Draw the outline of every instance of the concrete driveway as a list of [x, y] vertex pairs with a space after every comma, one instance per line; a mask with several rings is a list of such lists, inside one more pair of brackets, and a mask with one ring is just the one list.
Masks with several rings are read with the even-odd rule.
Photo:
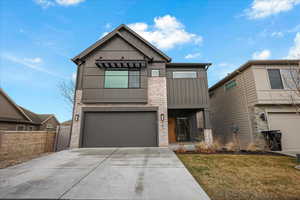
[[193, 200], [208, 200], [209, 198], [174, 153], [167, 148], [91, 148], [89, 149], [77, 149], [55, 153], [44, 157], [38, 158], [22, 164], [0, 170], [0, 198], [10, 198], [14, 199], [23, 198], [72, 199], [112, 199], [116, 200], [135, 199], [144, 199], [167, 200], [165, 199], [180, 200], [184, 199]]

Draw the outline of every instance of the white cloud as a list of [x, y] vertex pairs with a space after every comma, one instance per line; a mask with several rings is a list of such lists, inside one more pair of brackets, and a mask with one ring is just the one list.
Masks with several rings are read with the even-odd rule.
[[295, 39], [294, 40], [294, 46], [290, 48], [289, 53], [287, 57], [289, 59], [300, 59], [300, 33], [299, 31], [296, 35]]
[[63, 6], [69, 6], [76, 5], [85, 1], [86, 0], [56, 0], [56, 3]]
[[248, 18], [253, 19], [258, 19], [265, 18], [270, 16], [275, 15], [279, 13], [288, 11], [292, 9], [297, 5], [300, 4], [300, 0], [254, 0], [252, 3], [251, 8], [250, 8], [245, 11]]
[[35, 58], [24, 58], [25, 63], [26, 62], [38, 64], [43, 62], [42, 58], [37, 57]]
[[252, 58], [256, 60], [262, 60], [270, 58], [271, 54], [270, 50], [266, 50], [268, 49], [264, 50], [253, 53]]
[[271, 35], [272, 37], [279, 38], [284, 36], [284, 33], [282, 32], [272, 32]]
[[45, 8], [47, 8], [51, 6], [54, 6], [56, 4], [51, 0], [34, 0], [35, 2], [36, 3], [42, 7]]
[[35, 4], [36, 3], [44, 8], [46, 8], [57, 5], [64, 6], [71, 6], [76, 5], [85, 1], [86, 0], [34, 0]]
[[39, 58], [32, 59], [30, 58], [19, 58], [11, 54], [5, 53], [3, 54], [1, 54], [1, 58], [5, 59], [11, 62], [22, 65], [33, 70], [42, 72], [57, 77], [66, 79], [62, 76], [61, 75], [50, 71], [40, 66], [33, 62], [41, 61], [43, 60], [39, 60]]
[[150, 26], [148, 24], [141, 22], [130, 24], [128, 26], [147, 40], [155, 45], [159, 48], [164, 49], [169, 49], [173, 48], [177, 45], [189, 43], [200, 44], [202, 43], [203, 39], [201, 36], [196, 34], [187, 32], [183, 24], [174, 17], [169, 15], [167, 15], [160, 17], [154, 17], [154, 25]]
[[200, 57], [202, 55], [199, 53], [191, 53], [193, 54], [188, 54], [183, 58], [188, 59], [192, 59]]

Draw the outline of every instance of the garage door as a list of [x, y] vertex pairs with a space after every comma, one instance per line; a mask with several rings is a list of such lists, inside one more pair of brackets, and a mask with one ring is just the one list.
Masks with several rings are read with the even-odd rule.
[[84, 116], [84, 123], [82, 141], [82, 146], [85, 147], [150, 147], [157, 146], [157, 127], [156, 112], [86, 112]]
[[282, 146], [283, 150], [287, 150], [291, 151], [296, 150], [300, 150], [300, 115], [299, 115], [295, 113], [269, 113], [269, 119], [270, 129], [273, 130], [281, 130], [282, 134]]

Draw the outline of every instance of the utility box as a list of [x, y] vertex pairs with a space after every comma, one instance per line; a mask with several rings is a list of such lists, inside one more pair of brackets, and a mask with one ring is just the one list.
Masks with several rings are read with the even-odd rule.
[[263, 131], [261, 132], [264, 136], [266, 143], [268, 146], [270, 150], [275, 151], [280, 151], [282, 150], [281, 141], [282, 134], [280, 130], [271, 130], [269, 131]]

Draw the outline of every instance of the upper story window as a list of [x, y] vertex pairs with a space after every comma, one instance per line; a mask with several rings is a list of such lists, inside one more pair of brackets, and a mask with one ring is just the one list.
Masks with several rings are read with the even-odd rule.
[[282, 69], [280, 70], [283, 83], [285, 89], [295, 89], [299, 88], [300, 84], [300, 70], [298, 69]]
[[237, 86], [237, 84], [235, 80], [232, 80], [228, 82], [225, 84], [225, 89], [228, 90]]
[[47, 124], [46, 127], [48, 129], [52, 129], [53, 127], [53, 125], [51, 124]]
[[122, 69], [107, 69], [105, 72], [105, 79], [104, 88], [140, 88], [140, 71], [137, 69], [132, 69], [124, 68]]
[[280, 69], [267, 69], [270, 82], [271, 88], [272, 89], [283, 89], [283, 84], [281, 76]]
[[197, 72], [195, 71], [174, 71], [173, 74], [173, 78], [197, 78]]
[[151, 76], [154, 77], [159, 77], [160, 75], [160, 70], [158, 69], [155, 69], [151, 70]]

